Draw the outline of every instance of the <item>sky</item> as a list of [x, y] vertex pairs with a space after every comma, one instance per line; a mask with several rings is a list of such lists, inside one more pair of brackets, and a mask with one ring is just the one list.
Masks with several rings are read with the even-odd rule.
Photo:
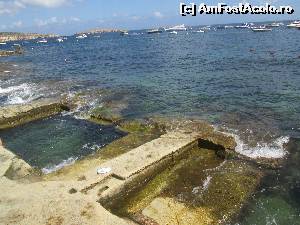
[[[168, 26], [179, 24], [194, 25], [204, 25], [249, 22], [290, 20], [300, 19], [300, 0], [294, 0], [205, 0], [196, 1], [176, 0], [0, 0], [0, 31], [36, 32], [41, 33], [69, 34], [94, 28], [115, 28], [132, 30], [135, 29], [145, 29]], [[214, 5], [220, 2], [230, 5], [235, 5], [241, 2], [247, 2], [254, 5], [261, 5], [268, 2], [275, 6], [286, 5], [292, 6], [296, 12], [292, 15], [219, 15], [202, 15], [182, 17], [179, 13], [179, 3], [187, 3], [193, 2], [197, 4], [203, 3]]]

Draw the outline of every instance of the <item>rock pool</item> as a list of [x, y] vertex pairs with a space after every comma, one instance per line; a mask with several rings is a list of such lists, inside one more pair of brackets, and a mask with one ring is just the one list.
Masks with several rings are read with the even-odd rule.
[[75, 119], [74, 117], [67, 115], [60, 115], [36, 121], [13, 128], [0, 131], [0, 136], [7, 148], [19, 156], [31, 165], [40, 168], [46, 173], [58, 169], [67, 164], [71, 164], [75, 160], [87, 155], [91, 154], [107, 144], [117, 139], [126, 135], [126, 133], [116, 129], [113, 125], [101, 125], [80, 119]]

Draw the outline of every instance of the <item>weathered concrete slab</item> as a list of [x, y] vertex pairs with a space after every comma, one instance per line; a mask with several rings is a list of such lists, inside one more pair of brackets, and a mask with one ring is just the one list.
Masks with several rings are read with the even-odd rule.
[[0, 129], [10, 128], [22, 124], [39, 119], [54, 115], [68, 109], [67, 107], [58, 100], [50, 99], [46, 99], [44, 100], [35, 101], [25, 105], [11, 105], [3, 107], [0, 107]]
[[77, 225], [113, 225], [118, 224], [123, 225], [134, 224], [133, 222], [122, 219], [112, 214], [104, 208], [92, 198], [79, 192], [71, 193], [68, 191], [77, 184], [65, 181], [61, 182], [38, 182], [27, 184], [23, 184], [12, 181], [4, 177], [0, 178], [0, 224], [15, 225], [15, 224], [22, 225], [36, 224], [37, 225], [68, 225], [72, 224]]
[[6, 176], [12, 179], [15, 179], [22, 178], [28, 175], [32, 172], [32, 170], [31, 166], [11, 152], [3, 147], [4, 146], [0, 146], [0, 177]]
[[[181, 150], [189, 145], [194, 144], [198, 138], [197, 134], [185, 134], [173, 132], [174, 133], [169, 133], [160, 137], [139, 147], [134, 149], [127, 153], [122, 155], [99, 166], [104, 168], [108, 167], [112, 169], [111, 173], [120, 178], [124, 180], [141, 171], [145, 169], [149, 166], [156, 163], [166, 157], [176, 152]], [[95, 168], [94, 174], [96, 170]]]

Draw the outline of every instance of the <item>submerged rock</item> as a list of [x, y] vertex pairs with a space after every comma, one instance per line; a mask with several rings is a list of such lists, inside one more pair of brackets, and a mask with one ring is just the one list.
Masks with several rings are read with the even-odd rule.
[[9, 56], [16, 55], [20, 55], [24, 53], [24, 51], [20, 46], [16, 46], [14, 50], [6, 50], [8, 51], [2, 50], [0, 52], [0, 57]]
[[214, 151], [195, 148], [187, 153], [187, 158], [180, 158], [164, 170], [155, 175], [149, 175], [151, 180], [145, 179], [130, 191], [114, 200], [115, 204], [105, 203], [114, 212], [118, 215], [128, 217], [141, 224], [216, 224], [229, 222], [240, 213], [241, 208], [256, 189], [262, 175], [260, 171], [248, 163], [237, 160], [224, 161], [217, 157]]
[[121, 111], [127, 107], [128, 106], [121, 103], [113, 101], [110, 102], [107, 102], [105, 103], [101, 106], [94, 108], [90, 113], [90, 117], [100, 122], [104, 122], [114, 123], [118, 122], [122, 120], [122, 116]]
[[208, 224], [206, 225], [214, 224], [214, 219], [212, 213], [208, 209], [204, 207], [200, 207], [195, 210], [188, 207], [183, 203], [178, 202], [171, 198], [155, 198], [151, 203], [151, 204], [142, 211], [142, 215], [153, 220], [158, 224], [169, 224], [192, 225], [196, 225], [200, 224], [203, 225]]

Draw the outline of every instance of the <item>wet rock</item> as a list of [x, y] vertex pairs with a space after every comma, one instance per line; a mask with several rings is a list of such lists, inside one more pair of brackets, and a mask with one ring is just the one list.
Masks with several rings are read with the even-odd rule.
[[0, 57], [10, 56], [15, 55], [20, 55], [24, 53], [24, 51], [20, 46], [16, 46], [14, 50], [9, 51], [5, 51], [5, 50], [0, 51]]
[[258, 171], [246, 164], [237, 161], [233, 161], [225, 164], [221, 167], [211, 173], [211, 178], [202, 191], [197, 194], [195, 194], [194, 199], [187, 200], [167, 197], [159, 197], [154, 199], [143, 211], [143, 215], [149, 217], [160, 224], [212, 224], [229, 223], [234, 217], [238, 215], [242, 207], [246, 202], [258, 186], [261, 175]]
[[159, 224], [170, 224], [191, 225], [195, 225], [199, 224], [204, 225], [214, 224], [214, 221], [212, 213], [204, 207], [202, 208], [198, 208], [197, 210], [189, 209], [185, 204], [178, 202], [171, 198], [155, 198], [148, 207], [143, 210], [143, 215], [148, 217], [152, 219]]
[[[159, 118], [154, 118], [150, 120], [154, 124], [161, 129], [167, 131], [179, 131], [185, 133], [190, 133], [197, 132], [199, 139], [199, 144], [210, 145], [210, 149], [215, 149], [217, 153], [220, 157], [229, 159], [231, 158], [235, 158], [237, 155], [235, 151], [236, 143], [234, 137], [218, 131], [210, 124], [205, 121], [196, 120], [176, 119], [165, 118], [157, 117]], [[206, 146], [201, 146], [204, 147]]]
[[128, 106], [124, 104], [116, 101], [111, 101], [105, 103], [101, 106], [94, 108], [90, 113], [90, 117], [100, 122], [116, 123], [117, 122], [122, 120], [122, 113], [121, 115], [122, 110], [126, 108]]
[[162, 133], [160, 128], [156, 125], [158, 124], [154, 124], [146, 120], [125, 120], [118, 123], [118, 127], [119, 129], [129, 133], [144, 133], [153, 132]]
[[61, 112], [69, 109], [65, 105], [60, 102], [56, 100], [51, 100], [47, 99], [45, 100], [41, 100], [37, 101], [24, 105], [13, 105], [2, 107], [0, 107], [0, 129], [10, 128], [19, 125], [32, 121], [43, 118], [60, 113]]

